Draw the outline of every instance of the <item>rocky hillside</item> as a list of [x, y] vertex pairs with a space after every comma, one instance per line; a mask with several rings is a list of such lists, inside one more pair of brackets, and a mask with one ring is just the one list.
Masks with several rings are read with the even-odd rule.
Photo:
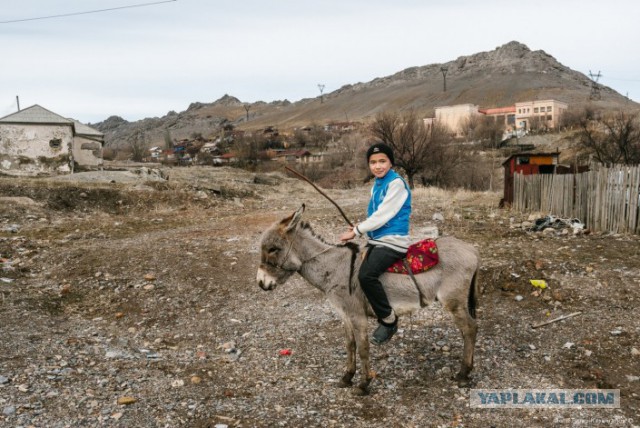
[[[123, 143], [136, 130], [144, 130], [152, 144], [162, 145], [165, 134], [168, 130], [173, 138], [185, 138], [196, 131], [207, 137], [216, 132], [223, 123], [230, 122], [242, 129], [250, 130], [275, 125], [282, 129], [298, 127], [314, 123], [319, 124], [335, 121], [371, 121], [380, 111], [413, 109], [425, 116], [432, 116], [436, 106], [471, 103], [484, 107], [498, 107], [525, 100], [554, 98], [566, 102], [572, 107], [579, 107], [588, 103], [591, 90], [591, 81], [586, 75], [570, 69], [542, 50], [532, 51], [523, 44], [513, 41], [490, 51], [461, 57], [443, 64], [433, 64], [409, 68], [390, 76], [377, 78], [369, 82], [348, 84], [333, 92], [324, 95], [321, 103], [320, 97], [300, 100], [294, 103], [287, 101], [244, 103], [229, 94], [212, 103], [192, 103], [184, 113], [170, 112], [162, 118], [148, 118], [134, 123], [115, 116], [93, 126], [105, 133], [107, 145]], [[601, 99], [594, 104], [602, 108], [636, 108], [640, 106], [608, 87], [601, 86]], [[444, 90], [442, 68], [446, 68], [446, 92]]]

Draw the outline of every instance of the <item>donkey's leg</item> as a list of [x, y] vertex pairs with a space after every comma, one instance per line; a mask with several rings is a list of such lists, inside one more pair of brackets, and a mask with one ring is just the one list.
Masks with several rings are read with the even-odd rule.
[[474, 351], [477, 332], [477, 322], [469, 313], [466, 302], [458, 302], [451, 310], [456, 325], [462, 334], [464, 344], [463, 349], [463, 353], [460, 372], [457, 374], [456, 379], [459, 387], [465, 387], [469, 385], [470, 381], [469, 374], [472, 370], [473, 366]]
[[347, 355], [347, 360], [346, 371], [338, 383], [338, 387], [343, 388], [352, 386], [352, 379], [356, 371], [356, 340], [353, 325], [347, 320], [343, 320], [343, 325], [345, 329], [345, 340]]
[[[464, 344], [463, 353], [460, 372], [457, 374], [456, 378], [459, 387], [466, 387], [470, 383], [469, 374], [473, 367], [473, 362], [474, 350], [477, 332], [477, 325], [476, 321], [469, 312], [468, 291], [460, 293], [461, 287], [456, 287], [457, 284], [447, 281], [442, 284], [438, 298], [446, 309], [452, 314], [455, 324], [461, 332]], [[468, 284], [472, 281], [463, 281]]]
[[354, 322], [355, 338], [357, 345], [358, 354], [360, 358], [361, 368], [360, 382], [353, 391], [354, 396], [355, 395], [361, 396], [369, 394], [369, 385], [372, 379], [371, 374], [368, 331], [367, 324], [367, 318], [365, 314], [362, 314], [359, 319], [352, 321]]

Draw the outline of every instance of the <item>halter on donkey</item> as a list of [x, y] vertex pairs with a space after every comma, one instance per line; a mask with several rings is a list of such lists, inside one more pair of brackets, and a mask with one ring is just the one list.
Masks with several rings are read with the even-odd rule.
[[[324, 293], [343, 321], [346, 336], [347, 368], [338, 386], [344, 387], [351, 386], [356, 370], [356, 350], [361, 360], [361, 379], [354, 392], [358, 395], [367, 394], [371, 376], [367, 318], [375, 315], [357, 282], [357, 272], [361, 263], [361, 248], [353, 243], [337, 245], [330, 244], [314, 233], [309, 224], [301, 220], [305, 205], [291, 215], [275, 223], [263, 233], [261, 241], [261, 261], [257, 274], [258, 285], [264, 290], [275, 290], [277, 286], [285, 283], [293, 274], [298, 273], [309, 283]], [[463, 355], [460, 372], [456, 376], [459, 386], [467, 386], [473, 365], [473, 358], [477, 327], [475, 316], [477, 289], [476, 279], [479, 266], [479, 257], [477, 251], [472, 245], [452, 237], [437, 239], [439, 263], [428, 271], [414, 276], [417, 284], [413, 285], [408, 275], [384, 273], [381, 279], [391, 305], [398, 315], [409, 314], [437, 300], [452, 314], [456, 325], [461, 331], [464, 343]]]

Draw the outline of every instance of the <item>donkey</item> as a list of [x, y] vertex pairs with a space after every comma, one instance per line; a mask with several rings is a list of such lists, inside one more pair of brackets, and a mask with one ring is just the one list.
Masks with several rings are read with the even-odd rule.
[[[264, 290], [275, 290], [277, 285], [285, 283], [293, 274], [298, 273], [309, 283], [324, 293], [342, 320], [345, 328], [347, 356], [346, 371], [339, 382], [338, 387], [350, 387], [356, 371], [356, 350], [361, 360], [361, 379], [353, 391], [355, 395], [367, 395], [371, 377], [367, 320], [374, 314], [362, 290], [358, 285], [357, 273], [362, 261], [362, 250], [357, 244], [351, 243], [336, 245], [330, 244], [314, 233], [309, 224], [301, 219], [305, 206], [303, 206], [289, 216], [275, 223], [263, 233], [261, 240], [261, 261], [257, 274], [257, 283]], [[472, 369], [477, 327], [475, 316], [478, 291], [476, 281], [479, 265], [478, 251], [470, 244], [452, 237], [444, 237], [437, 240], [439, 263], [426, 272], [415, 275], [419, 291], [409, 275], [390, 273], [384, 273], [381, 278], [390, 303], [397, 315], [409, 314], [437, 300], [452, 314], [456, 325], [462, 333], [464, 344], [461, 368], [456, 378], [460, 387], [468, 386]]]

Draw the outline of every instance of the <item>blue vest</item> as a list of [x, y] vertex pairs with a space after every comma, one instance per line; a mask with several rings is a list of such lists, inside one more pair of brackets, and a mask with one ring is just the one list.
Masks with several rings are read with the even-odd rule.
[[393, 170], [391, 170], [382, 178], [375, 178], [371, 198], [368, 205], [367, 214], [369, 217], [376, 211], [382, 202], [387, 192], [388, 188], [390, 182], [397, 178], [401, 179], [408, 193], [408, 196], [399, 212], [388, 222], [378, 229], [367, 233], [368, 237], [372, 239], [377, 239], [389, 235], [396, 235], [407, 236], [409, 233], [409, 220], [411, 212], [411, 193], [407, 184], [401, 176]]

